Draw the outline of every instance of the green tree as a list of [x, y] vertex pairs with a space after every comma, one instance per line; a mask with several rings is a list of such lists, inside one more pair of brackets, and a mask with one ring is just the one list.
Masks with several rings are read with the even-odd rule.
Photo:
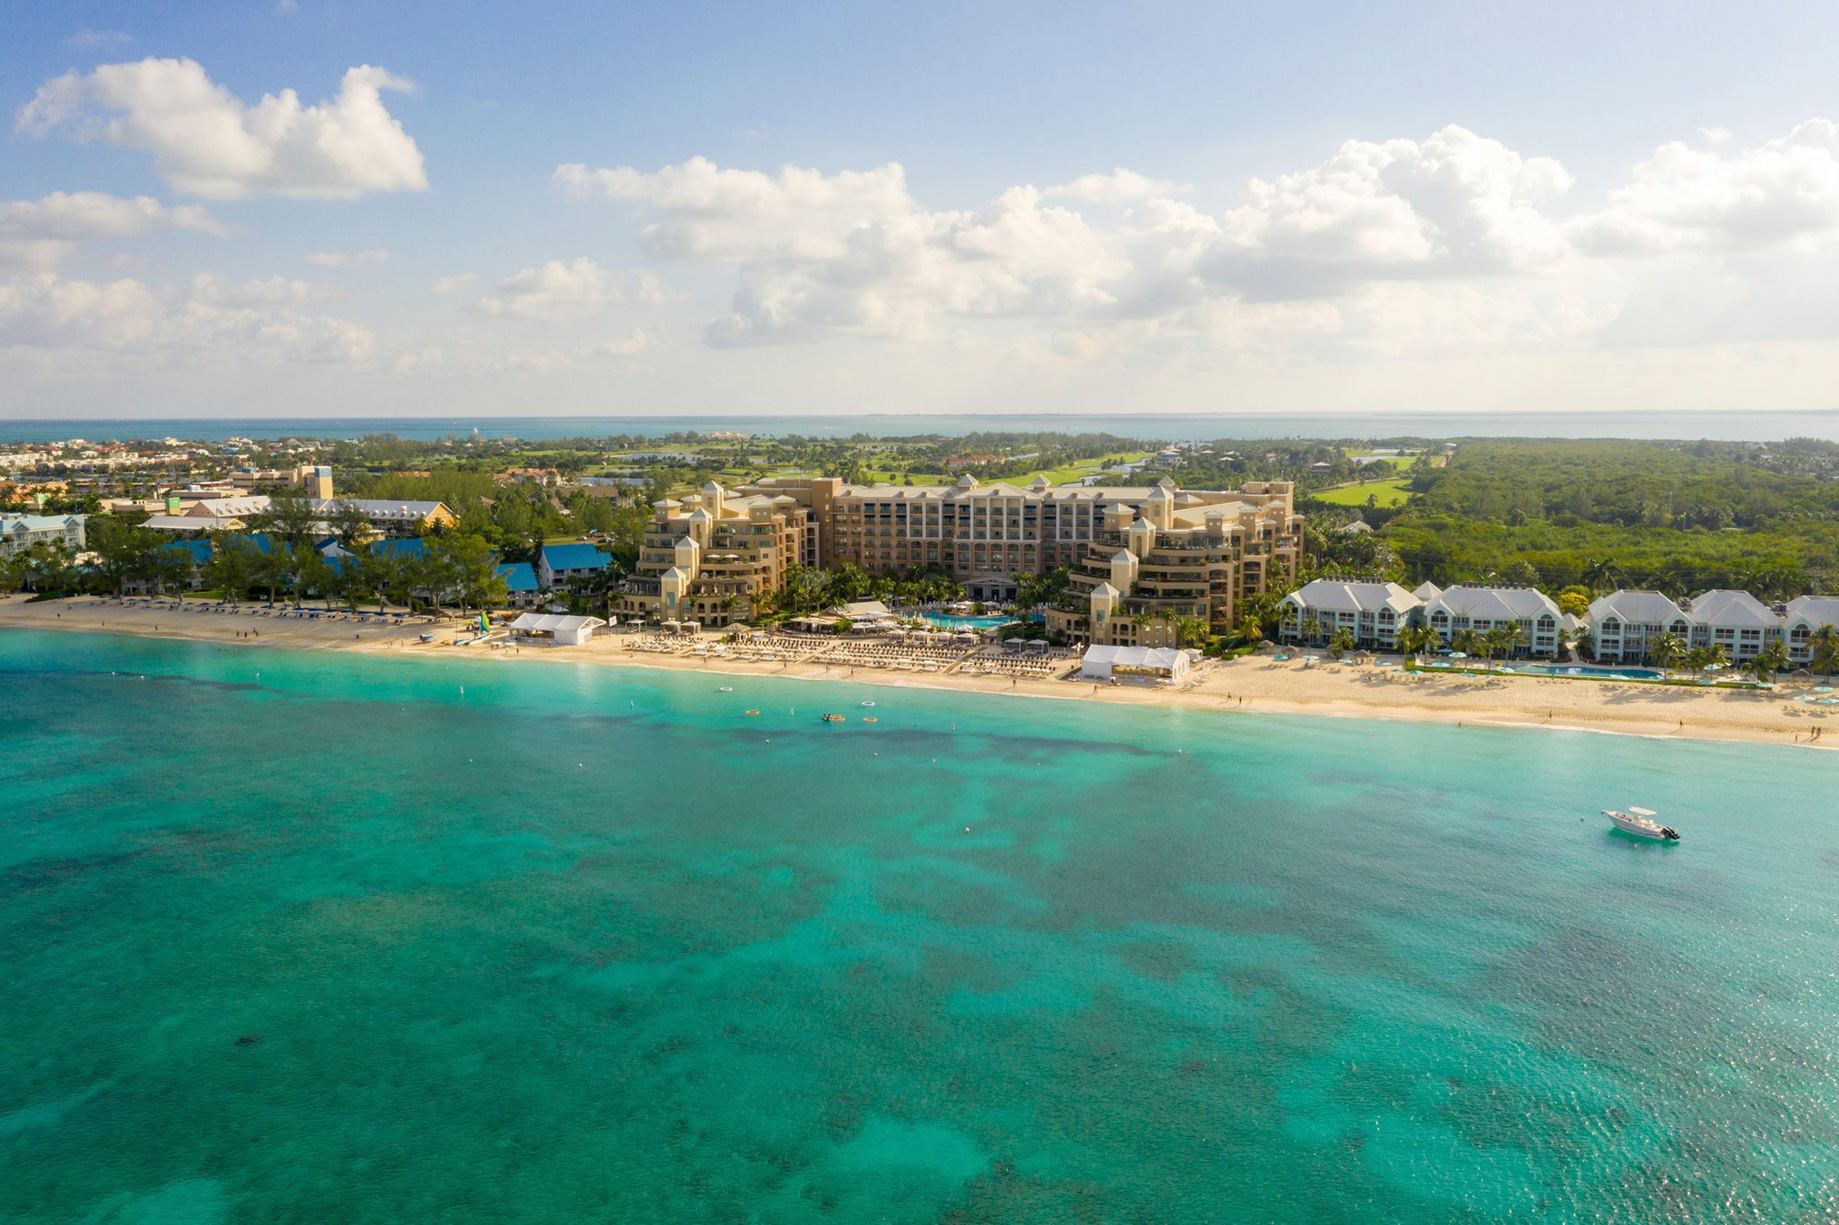
[[1771, 640], [1763, 645], [1757, 654], [1749, 662], [1748, 666], [1751, 673], [1759, 682], [1767, 682], [1773, 680], [1777, 674], [1791, 667], [1793, 662], [1784, 644], [1778, 640]]
[[250, 518], [251, 527], [267, 534], [290, 548], [310, 542], [321, 518], [303, 489], [283, 489], [271, 494], [268, 509]]
[[1351, 628], [1346, 626], [1339, 626], [1330, 639], [1329, 646], [1334, 656], [1338, 659], [1353, 649], [1356, 644], [1355, 634]]
[[1831, 625], [1824, 625], [1814, 631], [1809, 640], [1811, 670], [1829, 676], [1839, 671], [1839, 630]]
[[205, 567], [206, 585], [216, 588], [226, 601], [242, 601], [257, 584], [264, 556], [247, 536], [227, 533], [214, 533], [211, 537], [213, 548], [211, 559]]
[[1648, 643], [1648, 660], [1656, 667], [1667, 669], [1674, 667], [1687, 652], [1687, 644], [1674, 634], [1666, 633]]

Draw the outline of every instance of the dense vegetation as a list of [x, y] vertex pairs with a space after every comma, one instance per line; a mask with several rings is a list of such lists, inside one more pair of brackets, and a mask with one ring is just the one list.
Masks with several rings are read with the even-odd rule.
[[1411, 486], [1418, 496], [1387, 523], [1382, 537], [1411, 581], [1478, 581], [1530, 572], [1547, 588], [1637, 586], [1679, 594], [1715, 587], [1746, 588], [1763, 597], [1788, 598], [1805, 590], [1831, 591], [1839, 587], [1839, 482], [1832, 475], [1839, 446], [1800, 440], [1767, 448], [1728, 444], [1681, 444], [1612, 441], [1488, 440], [1463, 443], [1447, 467], [1414, 469]]

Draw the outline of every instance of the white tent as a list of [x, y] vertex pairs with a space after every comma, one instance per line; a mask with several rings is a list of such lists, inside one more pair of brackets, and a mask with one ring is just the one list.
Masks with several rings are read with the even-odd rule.
[[1171, 648], [1151, 648], [1124, 646], [1095, 645], [1087, 648], [1082, 661], [1081, 678], [1102, 680], [1117, 677], [1149, 678], [1173, 682], [1183, 679], [1191, 669], [1187, 652]]
[[588, 641], [596, 629], [605, 626], [608, 622], [598, 617], [571, 616], [535, 613], [524, 613], [508, 627], [513, 635], [546, 639], [558, 645], [579, 645]]

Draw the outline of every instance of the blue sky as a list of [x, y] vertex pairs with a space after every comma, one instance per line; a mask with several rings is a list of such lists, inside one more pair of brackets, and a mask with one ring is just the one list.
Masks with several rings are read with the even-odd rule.
[[10, 114], [0, 188], [0, 417], [271, 414], [978, 411], [1829, 408], [1839, 379], [1839, 78], [1830, 70], [1839, 6], [1726, 4], [848, 5], [275, 4], [11, 4], [0, 79]]

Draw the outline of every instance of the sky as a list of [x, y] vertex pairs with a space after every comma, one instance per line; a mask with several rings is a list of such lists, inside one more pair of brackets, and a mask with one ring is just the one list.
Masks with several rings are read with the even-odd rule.
[[0, 420], [66, 417], [970, 413], [1774, 411], [1839, 408], [1839, 9], [1824, 3], [1306, 3], [579, 4], [302, 0], [172, 4], [10, 0], [0, 54]]

